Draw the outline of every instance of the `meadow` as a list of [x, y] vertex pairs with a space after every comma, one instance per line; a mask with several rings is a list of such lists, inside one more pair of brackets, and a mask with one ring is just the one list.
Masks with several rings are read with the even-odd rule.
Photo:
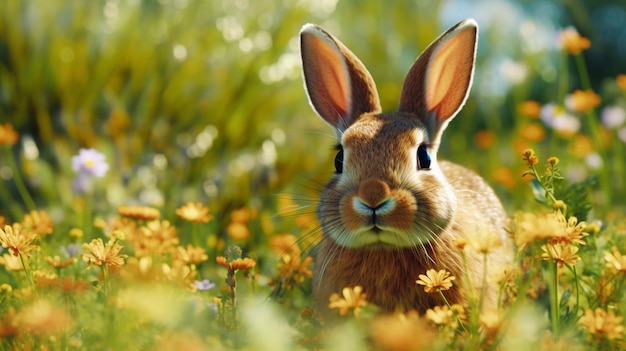
[[[484, 1], [432, 1], [362, 2], [354, 0], [248, 1], [152, 0], [114, 1], [8, 0], [0, 2], [0, 277], [0, 350], [625, 350], [626, 202], [626, 42], [617, 34], [625, 32], [626, 8], [618, 2]], [[445, 301], [420, 316], [417, 312], [380, 314], [358, 287], [347, 286], [328, 303], [342, 323], [328, 323], [316, 310], [311, 298], [311, 277], [320, 230], [315, 214], [317, 197], [334, 171], [334, 134], [308, 105], [302, 83], [298, 33], [304, 23], [318, 23], [337, 36], [361, 58], [376, 79], [383, 110], [395, 110], [404, 76], [416, 57], [443, 29], [465, 17], [475, 17], [481, 28], [476, 71], [470, 99], [446, 132], [439, 156], [476, 170], [495, 188], [510, 216], [510, 240], [516, 247], [514, 264], [498, 272], [484, 272], [498, 283], [503, 302], [496, 311], [479, 313], [480, 294], [474, 290], [469, 306], [451, 305]], [[481, 234], [451, 250], [489, 252], [503, 243]], [[455, 282], [426, 269], [416, 280], [438, 295]]]

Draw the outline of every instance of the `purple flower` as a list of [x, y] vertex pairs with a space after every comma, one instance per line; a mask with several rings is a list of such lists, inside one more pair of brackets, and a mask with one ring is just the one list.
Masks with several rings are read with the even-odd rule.
[[194, 284], [197, 289], [201, 291], [204, 291], [209, 290], [215, 287], [217, 285], [216, 284], [211, 282], [207, 279], [205, 279], [201, 281], [194, 281]]
[[78, 155], [72, 157], [72, 169], [78, 173], [79, 178], [84, 176], [93, 177], [103, 177], [109, 169], [109, 166], [106, 162], [104, 154], [99, 152], [94, 149], [80, 149]]
[[63, 246], [60, 248], [63, 254], [68, 258], [74, 257], [78, 255], [81, 251], [81, 246], [78, 244], [71, 243], [66, 246]]

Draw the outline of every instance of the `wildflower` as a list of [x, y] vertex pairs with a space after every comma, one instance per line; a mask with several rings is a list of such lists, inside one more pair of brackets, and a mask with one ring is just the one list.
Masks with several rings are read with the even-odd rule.
[[353, 288], [343, 288], [342, 293], [342, 297], [339, 296], [339, 294], [335, 293], [330, 296], [330, 300], [329, 307], [332, 310], [337, 309], [340, 315], [345, 316], [351, 311], [354, 313], [354, 316], [358, 316], [363, 306], [364, 308], [368, 303], [366, 299], [368, 294], [363, 293], [363, 290], [361, 286], [356, 286]]
[[557, 263], [559, 267], [563, 267], [563, 265], [573, 266], [578, 261], [582, 258], [575, 254], [578, 252], [578, 247], [572, 245], [566, 244], [557, 243], [553, 244], [548, 244], [541, 247], [544, 252], [542, 255], [542, 260], [551, 260], [556, 263]]
[[517, 107], [517, 111], [522, 115], [531, 118], [538, 118], [540, 115], [541, 110], [541, 106], [538, 102], [530, 100], [520, 103]]
[[61, 260], [60, 256], [56, 255], [54, 256], [47, 256], [43, 259], [46, 261], [55, 268], [59, 269], [60, 268], [64, 268], [70, 265], [75, 262], [75, 257], [70, 257], [64, 260]]
[[587, 224], [584, 221], [578, 222], [577, 218], [573, 216], [566, 220], [564, 214], [559, 211], [554, 215], [560, 227], [552, 236], [550, 239], [550, 243], [556, 243], [584, 245], [586, 244], [583, 238], [589, 235], [584, 232]]
[[176, 228], [168, 221], [164, 220], [164, 221], [155, 220], [147, 222], [144, 226], [139, 227], [138, 232], [133, 235], [131, 242], [133, 243], [135, 250], [135, 256], [162, 255], [169, 252], [179, 244], [180, 240], [176, 232]]
[[442, 306], [435, 306], [434, 308], [426, 310], [426, 318], [435, 324], [440, 325], [446, 325], [450, 324], [456, 320], [454, 317], [453, 311], [446, 305]]
[[474, 143], [480, 148], [484, 149], [488, 149], [494, 145], [496, 141], [496, 135], [494, 132], [487, 130], [479, 130], [474, 136]]
[[562, 136], [567, 137], [574, 135], [580, 130], [581, 124], [579, 119], [567, 113], [563, 107], [553, 104], [546, 104], [542, 108], [540, 117], [545, 124], [557, 132]]
[[544, 128], [541, 123], [537, 123], [533, 122], [534, 123], [527, 123], [523, 125], [520, 131], [520, 135], [525, 139], [530, 142], [537, 142], [542, 141], [545, 137], [546, 132]]
[[377, 345], [372, 349], [404, 351], [432, 350], [437, 348], [435, 347], [437, 340], [438, 333], [424, 318], [420, 318], [419, 314], [414, 311], [407, 313], [399, 313], [379, 315], [371, 322], [372, 330], [371, 336], [373, 342]]
[[83, 237], [84, 235], [84, 233], [82, 229], [78, 228], [72, 228], [69, 232], [70, 237], [77, 239], [79, 239]]
[[572, 55], [576, 55], [585, 50], [589, 48], [591, 44], [590, 40], [580, 35], [575, 28], [570, 26], [566, 28], [559, 33], [559, 43], [562, 48]]
[[[3, 265], [7, 271], [22, 271], [24, 268], [20, 259], [18, 256], [14, 256], [10, 254], [4, 253], [0, 258], [0, 265]], [[28, 268], [28, 261], [27, 257], [23, 257], [24, 261], [24, 263]]]
[[185, 247], [179, 246], [175, 249], [174, 254], [175, 259], [181, 260], [186, 263], [197, 264], [207, 260], [208, 256], [203, 248], [199, 247], [195, 247], [189, 244]]
[[619, 88], [623, 90], [626, 90], [626, 74], [619, 74], [616, 78], [616, 83]]
[[416, 279], [416, 284], [424, 286], [424, 291], [428, 293], [434, 293], [440, 291], [444, 291], [449, 289], [453, 286], [452, 282], [455, 278], [451, 273], [445, 270], [441, 270], [437, 271], [433, 269], [429, 269], [426, 273], [426, 275], [420, 273], [418, 281]]
[[45, 211], [31, 211], [30, 213], [26, 214], [22, 222], [23, 227], [38, 235], [52, 234], [54, 230], [54, 227], [51, 219]]
[[601, 100], [600, 96], [598, 95], [590, 89], [584, 91], [580, 90], [576, 90], [571, 94], [567, 95], [565, 99], [565, 103], [566, 107], [572, 111], [579, 112], [586, 112], [596, 107], [600, 104]]
[[487, 333], [488, 337], [492, 337], [496, 336], [498, 332], [501, 328], [504, 321], [498, 313], [494, 311], [487, 311], [480, 314], [479, 321], [481, 326]]
[[470, 248], [476, 252], [486, 254], [499, 247], [503, 246], [503, 240], [502, 236], [498, 232], [484, 228], [477, 231], [467, 238], [468, 243]]
[[280, 235], [275, 235], [269, 238], [269, 244], [273, 251], [276, 256], [280, 256], [284, 254], [290, 255], [301, 256], [301, 251], [298, 245], [297, 246], [298, 239], [296, 236], [289, 234], [278, 234]]
[[180, 218], [187, 221], [197, 223], [208, 223], [212, 217], [209, 213], [209, 208], [200, 203], [188, 202], [183, 206], [175, 210], [176, 215]]
[[60, 249], [65, 256], [69, 258], [69, 257], [73, 257], [78, 255], [80, 251], [80, 247], [81, 248], [79, 244], [69, 244], [66, 246], [64, 246], [60, 248]]
[[0, 145], [12, 145], [16, 144], [19, 138], [19, 134], [14, 130], [12, 125], [9, 123], [3, 124], [5, 125], [0, 124]]
[[587, 308], [583, 316], [580, 318], [579, 323], [585, 327], [589, 333], [596, 335], [603, 335], [608, 339], [612, 340], [613, 339], [622, 338], [624, 333], [624, 326], [622, 325], [623, 317], [615, 315], [614, 311], [610, 310], [607, 312], [600, 308], [596, 308], [594, 312], [591, 308]]
[[154, 220], [160, 218], [160, 211], [155, 208], [144, 206], [121, 206], [117, 208], [118, 214], [123, 217], [136, 219], [141, 220]]
[[127, 255], [120, 255], [119, 253], [123, 247], [117, 243], [115, 239], [110, 239], [105, 246], [102, 239], [98, 238], [93, 240], [88, 244], [86, 243], [82, 245], [82, 248], [89, 253], [81, 255], [84, 261], [87, 262], [87, 268], [94, 265], [99, 266], [105, 265], [110, 266], [122, 266]]
[[529, 167], [531, 167], [538, 163], [538, 159], [533, 149], [527, 149], [522, 152], [523, 157], [522, 159], [528, 163]]
[[227, 261], [226, 257], [222, 256], [217, 256], [215, 262], [224, 267], [235, 270], [244, 269], [248, 269], [252, 268], [256, 265], [256, 261], [250, 258], [240, 258], [234, 259], [230, 261]]
[[279, 274], [285, 284], [285, 288], [289, 288], [292, 282], [300, 284], [306, 279], [312, 277], [312, 272], [309, 268], [313, 261], [312, 256], [307, 256], [306, 258], [302, 259], [300, 255], [290, 255], [286, 254], [282, 256], [282, 262], [278, 263]]
[[622, 126], [626, 121], [626, 110], [619, 106], [607, 106], [602, 110], [601, 115], [601, 121], [604, 127], [608, 129], [616, 129]]
[[231, 239], [238, 241], [242, 241], [247, 239], [249, 237], [250, 233], [250, 232], [246, 224], [241, 222], [236, 222], [232, 221], [234, 222], [229, 223], [226, 229], [226, 231]]
[[216, 285], [217, 284], [213, 283], [206, 279], [205, 279], [201, 281], [194, 281], [194, 286], [198, 289], [196, 290], [204, 291], [209, 290], [215, 287]]
[[623, 273], [626, 273], [626, 256], [622, 255], [616, 246], [612, 246], [612, 253], [608, 252], [609, 251], [604, 251], [604, 260], [607, 262], [606, 265], [607, 268], [616, 270]]
[[72, 169], [81, 175], [100, 178], [104, 176], [110, 167], [106, 162], [104, 154], [101, 153], [93, 149], [80, 149], [78, 155], [72, 157]]
[[67, 309], [62, 307], [53, 305], [50, 301], [44, 300], [38, 300], [23, 309], [19, 312], [19, 324], [20, 328], [34, 335], [43, 335], [61, 333], [71, 330], [71, 319], [67, 312]]
[[37, 235], [29, 231], [23, 230], [19, 224], [14, 224], [13, 226], [5, 225], [4, 230], [0, 228], [0, 243], [3, 247], [8, 249], [11, 254], [16, 257], [21, 254], [23, 255], [34, 249], [38, 249], [38, 246], [31, 244], [37, 239]]

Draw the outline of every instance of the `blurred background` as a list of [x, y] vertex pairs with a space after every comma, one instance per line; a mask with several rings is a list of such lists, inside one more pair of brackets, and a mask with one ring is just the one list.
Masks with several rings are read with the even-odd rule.
[[[623, 212], [626, 191], [624, 171], [626, 84], [617, 77], [626, 72], [626, 3], [622, 0], [505, 1], [501, 0], [400, 1], [310, 0], [254, 1], [250, 0], [28, 0], [0, 1], [0, 123], [11, 123], [21, 136], [19, 144], [12, 148], [38, 207], [47, 209], [59, 219], [70, 215], [76, 199], [72, 191], [71, 157], [81, 148], [94, 148], [104, 153], [111, 168], [96, 190], [96, 211], [106, 213], [125, 203], [155, 206], [169, 212], [189, 200], [207, 203], [217, 219], [242, 206], [273, 215], [303, 206], [311, 214], [315, 198], [333, 171], [333, 132], [314, 113], [306, 100], [301, 79], [298, 34], [302, 24], [313, 21], [338, 37], [365, 63], [376, 80], [384, 111], [395, 110], [404, 76], [420, 52], [446, 28], [469, 16], [479, 22], [480, 36], [477, 69], [470, 99], [446, 132], [439, 156], [478, 170], [497, 190], [510, 213], [528, 204], [530, 189], [520, 174], [526, 169], [520, 151], [532, 146], [541, 159], [558, 155], [564, 176], [573, 183], [598, 175], [593, 199], [602, 213]], [[550, 111], [565, 111], [567, 95], [589, 85], [602, 99], [592, 113], [569, 113], [564, 125], [551, 124]], [[0, 201], [0, 214], [13, 217], [25, 211], [12, 182], [14, 173], [4, 160], [0, 160], [0, 177], [6, 190]], [[591, 47], [576, 58], [559, 47], [559, 33], [570, 25], [591, 42]], [[580, 70], [584, 65], [589, 75], [588, 82]]]

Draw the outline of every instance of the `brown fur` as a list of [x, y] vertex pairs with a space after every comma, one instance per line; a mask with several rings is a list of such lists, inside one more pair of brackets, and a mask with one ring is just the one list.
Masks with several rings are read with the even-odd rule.
[[[426, 293], [415, 281], [429, 269], [447, 270], [456, 278], [454, 287], [444, 292], [448, 302], [466, 304], [470, 293], [484, 298], [484, 308], [494, 308], [497, 301], [497, 287], [490, 279], [483, 283], [485, 255], [468, 251], [465, 263], [459, 250], [455, 248], [455, 239], [468, 237], [484, 230], [497, 233], [505, 240], [505, 213], [493, 190], [475, 173], [461, 166], [446, 162], [438, 162], [436, 156], [442, 133], [464, 103], [471, 84], [477, 34], [476, 22], [468, 20], [454, 26], [433, 42], [418, 59], [407, 75], [402, 91], [399, 112], [381, 114], [374, 81], [360, 61], [339, 41], [318, 27], [307, 24], [301, 33], [303, 68], [307, 92], [312, 105], [321, 117], [336, 129], [344, 154], [342, 172], [335, 175], [321, 195], [318, 212], [323, 232], [323, 240], [319, 247], [313, 280], [315, 300], [320, 309], [325, 310], [332, 293], [340, 293], [344, 287], [362, 286], [369, 300], [386, 311], [414, 309], [423, 312], [428, 308], [443, 304], [439, 295]], [[488, 254], [486, 270], [492, 275], [511, 258], [506, 245]], [[418, 147], [425, 147], [431, 158], [430, 167], [418, 159]]]

